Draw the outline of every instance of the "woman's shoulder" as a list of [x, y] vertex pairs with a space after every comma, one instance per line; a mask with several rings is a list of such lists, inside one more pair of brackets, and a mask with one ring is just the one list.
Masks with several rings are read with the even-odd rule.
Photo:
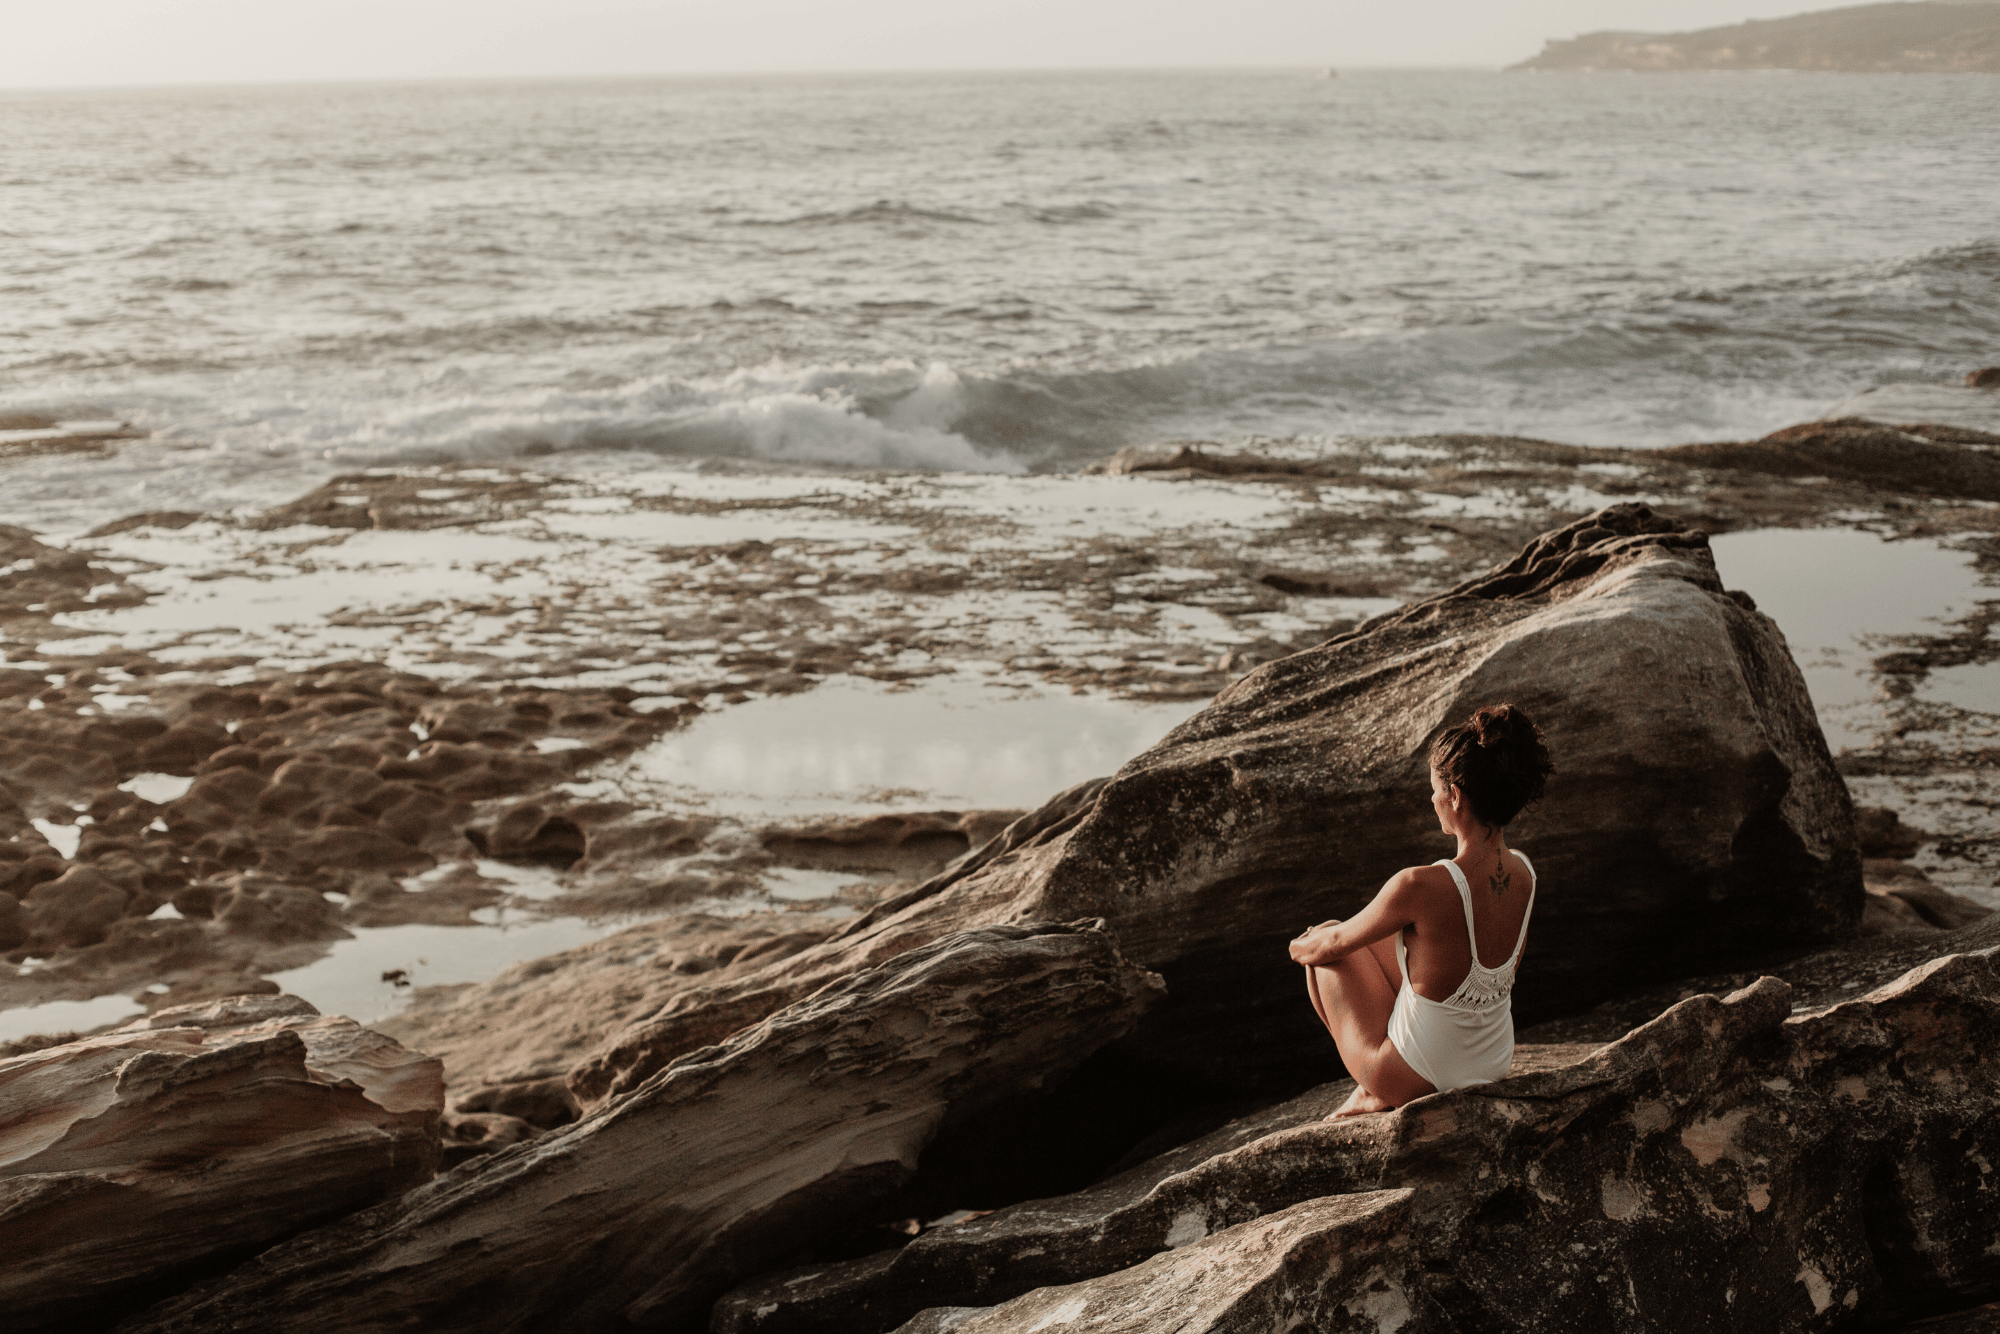
[[1455, 898], [1457, 894], [1456, 882], [1446, 862], [1442, 860], [1434, 863], [1404, 868], [1390, 882], [1391, 888], [1400, 887], [1409, 893], [1431, 896], [1448, 893]]

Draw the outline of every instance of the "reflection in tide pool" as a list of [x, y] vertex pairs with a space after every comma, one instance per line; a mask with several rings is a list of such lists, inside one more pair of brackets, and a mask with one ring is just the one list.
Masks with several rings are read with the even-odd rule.
[[1970, 711], [2000, 713], [2000, 661], [1935, 668], [1928, 673], [1916, 693], [1919, 698], [1937, 701]]
[[0, 1012], [0, 1041], [12, 1041], [26, 1036], [88, 1031], [124, 1019], [139, 1018], [144, 1010], [125, 995], [111, 995], [84, 1001], [52, 1001], [37, 1005]]
[[899, 688], [854, 678], [835, 678], [808, 692], [741, 704], [701, 718], [598, 777], [635, 794], [657, 784], [674, 790], [679, 799], [761, 812], [849, 810], [888, 799], [970, 809], [1031, 808], [1079, 781], [1110, 774], [1201, 707], [1200, 703], [1141, 704], [1091, 697], [1030, 692], [1006, 695], [979, 684], [940, 679]]
[[[1862, 531], [1770, 529], [1721, 534], [1711, 540], [1724, 586], [1748, 592], [1778, 624], [1806, 678], [1828, 740], [1833, 749], [1866, 743], [1885, 724], [1877, 687], [1869, 671], [1869, 661], [1886, 647], [1873, 637], [1939, 633], [1983, 598], [2000, 597], [2000, 592], [1982, 587], [1970, 554], [1927, 540], [1889, 541]], [[1987, 666], [1933, 673], [1937, 684], [1923, 693], [1972, 709], [2000, 709], [2000, 667]]]
[[340, 1014], [368, 1024], [402, 1009], [413, 987], [484, 981], [513, 964], [586, 944], [631, 924], [629, 919], [590, 920], [562, 917], [475, 928], [422, 924], [356, 929], [353, 938], [336, 942], [328, 955], [304, 967], [268, 975], [284, 992], [305, 998], [325, 1014]]

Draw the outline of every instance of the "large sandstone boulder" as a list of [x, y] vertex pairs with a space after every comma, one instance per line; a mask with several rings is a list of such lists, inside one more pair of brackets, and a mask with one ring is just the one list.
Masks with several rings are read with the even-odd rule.
[[[1320, 1123], [1354, 1090], [1352, 1080], [1340, 1080], [1253, 1113], [1070, 1195], [1019, 1203], [965, 1221], [923, 1230], [905, 1246], [846, 1263], [813, 1265], [760, 1276], [726, 1295], [714, 1309], [710, 1334], [823, 1334], [890, 1329], [925, 1308], [993, 1305], [1039, 1287], [1063, 1285], [1130, 1266], [1235, 1224], [1328, 1196], [1344, 1200], [1370, 1188], [1381, 1172], [1379, 1127], [1372, 1121], [1346, 1121], [1333, 1137], [1352, 1151], [1327, 1152], [1328, 1128]], [[1597, 1051], [1595, 1043], [1517, 1046], [1513, 1071], [1517, 1075], [1563, 1068]]]
[[1526, 1018], [1584, 1008], [1615, 991], [1854, 932], [1863, 898], [1850, 802], [1779, 628], [1719, 581], [1705, 536], [1635, 505], [1619, 505], [1542, 536], [1506, 566], [1252, 673], [1111, 778], [1066, 792], [939, 877], [861, 918], [837, 936], [756, 973], [681, 993], [573, 1071], [570, 1085], [586, 1105], [637, 1085], [670, 1060], [756, 1020], [826, 981], [974, 923], [1105, 916], [1132, 957], [1166, 977], [1172, 1002], [1135, 1040], [1140, 1055], [1196, 1077], [1292, 1083], [1333, 1057], [1283, 947], [1305, 925], [1355, 913], [1396, 869], [1450, 853], [1427, 800], [1425, 749], [1432, 736], [1481, 705], [1512, 699], [1544, 725], [1559, 769], [1544, 802], [1515, 823], [1512, 839], [1532, 855], [1542, 880], [1515, 1006]]
[[941, 1128], [1068, 1068], [1125, 1031], [1160, 996], [1160, 980], [1124, 960], [1100, 922], [996, 927], [953, 935], [826, 989], [717, 1047], [692, 1054], [593, 1116], [525, 1143], [502, 1149], [386, 1205], [276, 1248], [223, 1280], [126, 1326], [131, 1331], [429, 1331], [701, 1329], [718, 1294], [907, 1179], [924, 1147]]
[[437, 1165], [443, 1093], [440, 1065], [344, 1018], [324, 1017], [292, 997], [241, 997], [161, 1012], [122, 1030], [0, 1060], [0, 1303], [11, 1331], [88, 1327], [171, 1285], [253, 1252], [300, 1229], [378, 1202], [432, 1175]]
[[[904, 1333], [1025, 1334], [1035, 1330], [1130, 1331], [1399, 1330], [1403, 1334], [1495, 1329], [1623, 1331], [1860, 1329], [1992, 1300], [2000, 1291], [2000, 1056], [2000, 950], [1937, 959], [1873, 992], [1831, 1007], [1790, 1016], [1791, 988], [1771, 977], [1724, 1000], [1704, 994], [1566, 1067], [1415, 1101], [1397, 1113], [1282, 1130], [1210, 1158], [1201, 1200], [1184, 1192], [1187, 1224], [1138, 1264], [1053, 1286], [1018, 1282], [1030, 1247], [1004, 1232], [989, 1250], [992, 1289], [1023, 1294], [995, 1306], [930, 1309], [901, 1326]], [[1265, 1210], [1253, 1198], [1285, 1170], [1345, 1180], [1338, 1193]], [[889, 1330], [886, 1321], [825, 1321], [824, 1334]], [[1070, 1201], [1038, 1204], [1043, 1216], [1061, 1213]], [[1089, 1252], [1070, 1250], [1073, 1273]]]

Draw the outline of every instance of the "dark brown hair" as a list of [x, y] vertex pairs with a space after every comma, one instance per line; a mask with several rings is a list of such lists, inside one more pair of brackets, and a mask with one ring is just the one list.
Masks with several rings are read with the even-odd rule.
[[1429, 748], [1429, 763], [1447, 786], [1457, 785], [1470, 803], [1473, 816], [1485, 826], [1506, 826], [1524, 807], [1542, 797], [1547, 777], [1555, 771], [1541, 731], [1518, 707], [1505, 703], [1477, 710], [1467, 722], [1440, 733]]

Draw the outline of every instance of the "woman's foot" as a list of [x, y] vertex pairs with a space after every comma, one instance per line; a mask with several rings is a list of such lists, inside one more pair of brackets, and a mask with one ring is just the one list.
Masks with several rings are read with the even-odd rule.
[[1354, 1091], [1343, 1105], [1324, 1119], [1329, 1121], [1349, 1117], [1394, 1110], [1394, 1105], [1376, 1096], [1358, 1084]]

